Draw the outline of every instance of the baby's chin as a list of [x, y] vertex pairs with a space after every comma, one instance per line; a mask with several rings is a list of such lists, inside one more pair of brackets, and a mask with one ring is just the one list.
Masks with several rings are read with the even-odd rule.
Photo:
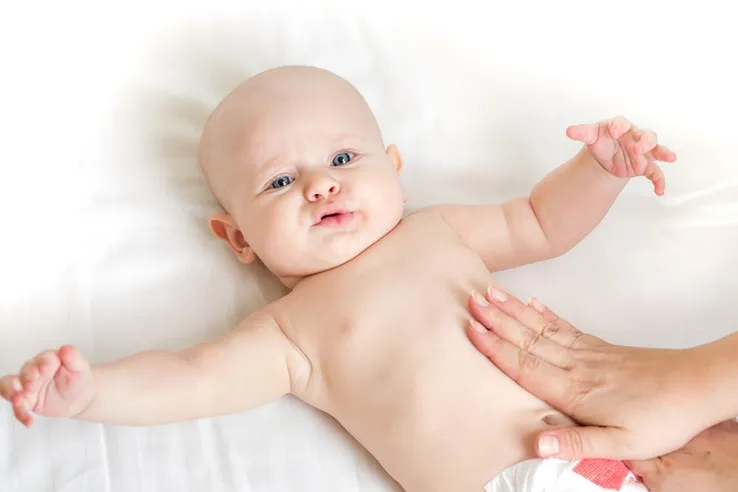
[[360, 244], [345, 245], [343, 248], [334, 250], [322, 255], [319, 260], [308, 266], [307, 270], [311, 271], [313, 275], [325, 272], [347, 264], [360, 256], [374, 244], [377, 240], [370, 240]]
[[315, 246], [315, 252], [311, 255], [303, 255], [302, 258], [292, 257], [289, 261], [279, 265], [272, 265], [271, 271], [277, 275], [285, 285], [295, 284], [306, 277], [317, 275], [345, 265], [360, 257], [368, 251], [378, 242], [394, 229], [400, 220], [391, 219], [379, 227], [360, 227], [344, 234], [340, 233], [334, 235], [330, 234]]
[[269, 269], [278, 276], [286, 285], [294, 284], [307, 277], [318, 275], [348, 264], [359, 257], [367, 251], [378, 241], [385, 235], [383, 234], [376, 237], [364, 237], [362, 241], [348, 241], [344, 244], [331, 244], [332, 248], [327, 248], [315, 257], [308, 259], [299, 262], [299, 268], [295, 268], [295, 264], [289, 265], [274, 265]]

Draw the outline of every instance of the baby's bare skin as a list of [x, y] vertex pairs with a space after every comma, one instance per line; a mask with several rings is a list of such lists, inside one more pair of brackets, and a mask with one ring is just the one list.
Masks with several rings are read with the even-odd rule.
[[663, 193], [663, 174], [654, 160], [674, 160], [670, 150], [657, 144], [654, 132], [636, 129], [624, 118], [568, 128], [569, 137], [587, 144], [578, 154], [543, 178], [529, 195], [490, 205], [441, 204], [404, 216], [404, 194], [398, 178], [403, 162], [396, 145], [385, 146], [377, 123], [365, 101], [349, 83], [326, 71], [307, 67], [284, 67], [261, 74], [235, 89], [214, 111], [204, 128], [199, 158], [209, 184], [225, 212], [212, 215], [209, 228], [244, 264], [259, 260], [292, 291], [283, 298], [254, 313], [225, 336], [176, 352], [153, 350], [92, 367], [73, 346], [45, 352], [25, 364], [17, 374], [0, 378], [0, 395], [12, 403], [17, 420], [31, 426], [32, 413], [127, 425], [149, 425], [222, 415], [250, 409], [291, 393], [336, 418], [408, 492], [478, 491], [503, 468], [535, 456], [534, 438], [544, 428], [570, 426], [574, 423], [513, 383], [474, 348], [467, 336], [470, 295], [495, 284], [489, 273], [562, 255], [584, 238], [601, 220], [631, 176], [648, 176], [658, 194]]
[[472, 347], [464, 331], [468, 323], [467, 301], [472, 290], [482, 292], [493, 282], [486, 267], [477, 254], [464, 245], [437, 212], [420, 212], [408, 217], [374, 247], [340, 268], [306, 279], [269, 310], [285, 332], [311, 361], [312, 374], [305, 385], [294, 389], [294, 394], [336, 418], [383, 466], [408, 491], [479, 491], [500, 469], [535, 456], [533, 441], [539, 430], [574, 423], [517, 386]]

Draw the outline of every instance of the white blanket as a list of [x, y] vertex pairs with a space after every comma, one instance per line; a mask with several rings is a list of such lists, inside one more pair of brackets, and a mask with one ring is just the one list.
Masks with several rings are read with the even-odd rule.
[[[442, 8], [406, 2], [292, 1], [148, 1], [15, 3], [0, 12], [0, 47], [2, 51], [0, 215], [2, 250], [0, 257], [0, 374], [17, 370], [25, 359], [46, 348], [73, 342], [96, 363], [151, 347], [181, 347], [229, 330], [244, 314], [281, 294], [281, 287], [263, 271], [241, 267], [207, 232], [206, 219], [215, 206], [195, 163], [195, 145], [204, 118], [221, 97], [249, 74], [284, 63], [316, 64], [333, 70], [353, 81], [374, 107], [388, 142], [397, 143], [407, 159], [403, 177], [412, 208], [442, 201], [491, 202], [528, 192], [541, 177], [579, 149], [565, 135], [565, 126], [623, 114], [640, 126], [653, 128], [680, 159], [666, 166], [666, 197], [656, 198], [647, 180], [633, 180], [599, 228], [565, 257], [499, 274], [511, 292], [524, 298], [534, 294], [583, 329], [623, 344], [680, 347], [718, 338], [738, 328], [734, 312], [738, 291], [738, 188], [735, 49], [738, 43], [730, 15], [703, 3], [679, 10], [670, 3], [514, 2], [453, 1]], [[0, 405], [0, 492], [286, 491], [389, 491], [394, 487], [377, 465], [335, 422], [293, 398], [285, 399], [245, 414], [173, 425], [136, 429], [40, 418], [30, 431], [15, 423], [8, 405]]]

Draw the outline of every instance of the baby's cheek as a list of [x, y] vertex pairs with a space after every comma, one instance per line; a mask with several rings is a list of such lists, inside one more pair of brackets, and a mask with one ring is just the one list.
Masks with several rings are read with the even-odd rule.
[[279, 257], [285, 254], [285, 250], [294, 252], [295, 243], [297, 238], [294, 221], [291, 221], [286, 212], [279, 209], [279, 207], [271, 207], [264, 210], [257, 216], [253, 217], [252, 225], [257, 226], [252, 229], [255, 241], [257, 241], [263, 256], [274, 257]]
[[405, 203], [405, 196], [402, 187], [398, 184], [395, 189], [394, 199], [392, 203], [393, 209], [394, 214], [398, 219], [402, 217], [404, 211]]

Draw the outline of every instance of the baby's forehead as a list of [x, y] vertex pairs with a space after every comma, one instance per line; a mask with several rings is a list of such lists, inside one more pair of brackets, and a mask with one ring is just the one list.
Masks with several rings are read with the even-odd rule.
[[373, 113], [361, 94], [347, 81], [335, 75], [318, 70], [297, 68], [288, 68], [258, 75], [238, 88], [224, 100], [220, 112], [219, 127], [221, 150], [233, 156], [238, 155], [239, 166], [248, 174], [257, 173], [261, 167], [268, 165], [273, 155], [281, 151], [294, 153], [306, 150], [307, 145], [314, 148], [334, 145], [349, 138], [381, 141], [381, 136]]
[[256, 110], [246, 111], [242, 115], [240, 124], [233, 125], [238, 128], [229, 132], [238, 139], [236, 146], [239, 154], [256, 163], [267, 163], [275, 153], [298, 153], [319, 151], [342, 145], [358, 145], [374, 138], [376, 125], [371, 114], [367, 115], [360, 107], [331, 104], [323, 104], [319, 101], [310, 100], [303, 103], [289, 104], [275, 103], [271, 105], [264, 105]]

